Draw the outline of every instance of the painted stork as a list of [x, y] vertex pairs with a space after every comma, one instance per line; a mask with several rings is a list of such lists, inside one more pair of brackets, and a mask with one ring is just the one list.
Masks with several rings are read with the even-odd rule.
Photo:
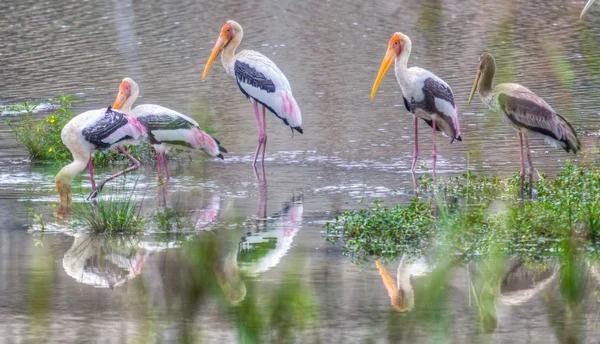
[[[218, 55], [222, 52], [221, 61], [227, 73], [235, 78], [241, 91], [253, 104], [259, 137], [253, 162], [254, 167], [262, 146], [262, 162], [263, 166], [267, 139], [265, 109], [267, 109], [278, 117], [287, 125], [291, 127], [292, 134], [294, 130], [303, 133], [301, 111], [292, 94], [291, 87], [286, 77], [273, 62], [265, 56], [255, 51], [244, 50], [235, 55], [236, 49], [239, 45], [243, 37], [243, 29], [237, 22], [229, 20], [223, 27], [206, 65], [201, 79], [204, 80], [211, 66]], [[258, 104], [262, 105], [262, 124], [259, 115]]]
[[505, 123], [518, 132], [520, 153], [521, 171], [521, 197], [523, 193], [523, 188], [525, 172], [525, 166], [523, 150], [523, 141], [525, 145], [529, 167], [528, 173], [529, 177], [529, 194], [532, 198], [532, 186], [533, 168], [531, 154], [528, 141], [528, 136], [537, 136], [543, 138], [549, 144], [555, 147], [561, 147], [567, 152], [577, 153], [581, 146], [577, 134], [569, 122], [550, 107], [544, 100], [522, 85], [510, 83], [504, 83], [492, 88], [495, 71], [495, 61], [492, 55], [488, 53], [484, 53], [479, 57], [477, 74], [468, 100], [469, 106], [476, 90], [478, 90], [481, 100], [494, 112], [499, 113]]
[[[55, 178], [56, 187], [60, 197], [61, 206], [69, 206], [71, 202], [71, 183], [74, 177], [81, 172], [88, 166], [93, 190], [87, 198], [94, 198], [105, 183], [123, 174], [139, 168], [140, 162], [118, 145], [128, 143], [135, 144], [146, 136], [146, 128], [137, 120], [121, 112], [115, 111], [110, 107], [88, 111], [78, 115], [69, 121], [61, 131], [61, 139], [73, 156], [74, 161], [62, 168]], [[102, 180], [96, 187], [94, 177], [94, 171], [92, 161], [92, 155], [96, 150], [105, 151], [116, 145], [117, 149], [127, 156], [135, 165]]]
[[595, 1], [596, 0], [589, 0], [582, 11], [580, 16], [580, 20], [583, 17], [590, 7]]
[[451, 138], [451, 143], [455, 140], [462, 141], [458, 116], [458, 110], [455, 104], [452, 90], [443, 80], [427, 70], [416, 67], [407, 68], [412, 45], [410, 38], [398, 31], [390, 39], [387, 52], [384, 58], [371, 92], [371, 100], [374, 100], [376, 92], [381, 81], [394, 60], [395, 64], [395, 74], [402, 91], [404, 104], [407, 110], [413, 115], [414, 121], [415, 144], [411, 171], [414, 173], [418, 152], [418, 118], [422, 118], [425, 122], [433, 128], [433, 171], [435, 175], [437, 153], [436, 132], [440, 131]]
[[167, 180], [170, 178], [166, 155], [169, 146], [174, 146], [180, 148], [184, 148], [197, 149], [206, 151], [209, 155], [223, 159], [222, 153], [227, 153], [226, 149], [220, 146], [220, 142], [212, 137], [202, 130], [196, 121], [180, 113], [165, 107], [157, 105], [147, 104], [137, 106], [132, 110], [133, 103], [135, 102], [139, 94], [139, 86], [130, 78], [124, 78], [119, 88], [119, 92], [113, 105], [113, 109], [120, 109], [143, 124], [148, 129], [148, 141], [155, 148], [157, 156], [157, 166], [159, 177], [161, 173], [161, 164], [164, 165], [165, 173]]

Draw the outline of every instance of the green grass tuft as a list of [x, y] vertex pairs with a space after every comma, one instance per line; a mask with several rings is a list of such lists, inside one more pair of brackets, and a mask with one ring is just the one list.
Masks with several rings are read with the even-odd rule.
[[90, 230], [95, 233], [111, 234], [115, 233], [124, 233], [129, 234], [142, 232], [148, 221], [141, 211], [141, 205], [134, 193], [135, 187], [128, 191], [123, 185], [122, 187], [116, 187], [111, 190], [104, 190], [102, 194], [95, 204], [89, 203], [75, 204], [73, 211], [73, 216], [76, 223], [83, 223], [86, 227], [89, 226]]

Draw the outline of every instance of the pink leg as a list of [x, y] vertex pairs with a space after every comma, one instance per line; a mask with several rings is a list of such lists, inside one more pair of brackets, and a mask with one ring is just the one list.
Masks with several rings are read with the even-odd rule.
[[133, 162], [134, 162], [134, 166], [132, 166], [122, 171], [112, 175], [106, 178], [99, 183], [97, 188], [93, 190], [87, 198], [87, 200], [95, 198], [98, 194], [99, 190], [103, 188], [104, 184], [113, 179], [119, 176], [132, 171], [140, 167], [141, 165], [139, 161], [132, 156], [120, 146], [116, 146], [118, 150], [123, 153]]
[[159, 179], [160, 180], [162, 172], [162, 164], [161, 157], [162, 159], [161, 153], [157, 151], [156, 153], [157, 167], [157, 168]]
[[414, 119], [414, 129], [415, 139], [414, 150], [413, 159], [411, 167], [411, 172], [415, 173], [414, 172], [419, 150], [418, 149], [418, 117], [413, 115]]
[[253, 100], [252, 99], [252, 103], [254, 108], [258, 131], [259, 138], [258, 141], [252, 166], [256, 166], [256, 161], [262, 145], [262, 140], [263, 136], [261, 122], [260, 124], [260, 119], [257, 102]]
[[96, 188], [96, 186], [94, 176], [94, 170], [92, 161], [92, 157], [90, 156], [88, 163], [88, 167], [89, 169], [91, 182], [92, 186], [92, 190], [95, 190]]
[[433, 128], [433, 150], [432, 154], [433, 162], [432, 161], [433, 169], [433, 174], [435, 177], [436, 169], [437, 152], [436, 133], [437, 133], [436, 126], [436, 122], [435, 118], [432, 122]]
[[263, 131], [264, 139], [262, 146], [263, 146], [262, 155], [262, 164], [264, 167], [264, 162], [266, 147], [267, 139], [266, 120], [266, 110], [264, 105], [262, 109]]
[[170, 179], [170, 175], [169, 171], [167, 158], [166, 156], [166, 152], [163, 152], [162, 154], [162, 158], [164, 166], [165, 173], [166, 175], [166, 179], [168, 180]]
[[523, 150], [523, 136], [521, 132], [519, 132], [519, 136], [520, 158], [521, 167], [520, 172], [520, 195], [523, 200], [524, 184], [525, 168], [525, 164]]
[[532, 199], [532, 195], [533, 177], [533, 167], [531, 153], [528, 142], [528, 138], [526, 136], [524, 139], [526, 152], [529, 168], [528, 167], [529, 186], [529, 198]]

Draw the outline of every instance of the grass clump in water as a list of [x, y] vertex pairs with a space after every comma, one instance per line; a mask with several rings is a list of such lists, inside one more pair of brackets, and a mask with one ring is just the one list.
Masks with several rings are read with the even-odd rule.
[[141, 205], [134, 193], [135, 187], [129, 191], [125, 190], [123, 186], [119, 188], [115, 188], [103, 194], [107, 195], [99, 198], [94, 204], [90, 203], [85, 203], [76, 205], [73, 213], [75, 222], [90, 228], [93, 233], [125, 233], [129, 234], [142, 232], [148, 221], [141, 211]]
[[[6, 120], [7, 124], [16, 137], [17, 141], [27, 148], [30, 159], [35, 162], [53, 162], [64, 164], [70, 162], [72, 158], [71, 154], [62, 141], [61, 132], [64, 126], [74, 117], [73, 107], [80, 99], [66, 95], [50, 100], [52, 111], [41, 117], [35, 115], [41, 103], [25, 102], [12, 105], [4, 110], [23, 114], [16, 120]], [[93, 161], [96, 166], [103, 165], [120, 160], [127, 160], [126, 156], [114, 150], [104, 152], [98, 152], [94, 154]], [[125, 144], [125, 149], [138, 158], [149, 156], [151, 152], [148, 145], [130, 146]]]

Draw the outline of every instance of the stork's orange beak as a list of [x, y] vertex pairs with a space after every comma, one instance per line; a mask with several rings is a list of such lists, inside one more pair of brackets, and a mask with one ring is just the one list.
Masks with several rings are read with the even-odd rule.
[[392, 63], [396, 57], [396, 53], [392, 47], [389, 47], [385, 55], [383, 60], [378, 74], [373, 86], [371, 94], [371, 100], [374, 100], [375, 95], [381, 81], [388, 70], [392, 64]]
[[205, 80], [207, 74], [214, 61], [222, 51], [227, 45], [231, 39], [226, 36], [222, 32], [214, 46], [210, 56], [203, 72], [202, 79], [203, 80]]
[[120, 90], [118, 94], [112, 107], [114, 110], [118, 110], [121, 109], [121, 108], [127, 99], [127, 97], [124, 91], [122, 90]]

